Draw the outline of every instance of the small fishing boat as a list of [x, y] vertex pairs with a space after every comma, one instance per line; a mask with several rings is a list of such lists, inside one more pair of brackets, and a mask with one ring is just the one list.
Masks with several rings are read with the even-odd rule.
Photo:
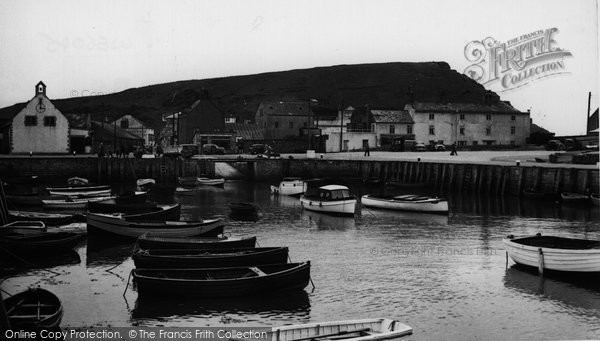
[[178, 195], [183, 195], [188, 196], [192, 195], [192, 196], [196, 194], [196, 190], [195, 188], [191, 188], [177, 187], [175, 190], [175, 194]]
[[136, 182], [137, 190], [140, 191], [149, 191], [156, 183], [155, 179], [147, 178], [145, 179], [138, 179]]
[[286, 177], [280, 182], [279, 186], [270, 186], [271, 192], [272, 194], [293, 196], [297, 196], [302, 194], [306, 192], [307, 187], [305, 182], [299, 178], [293, 177]]
[[72, 177], [67, 180], [67, 184], [70, 186], [85, 186], [89, 185], [89, 180], [84, 178], [78, 177]]
[[89, 192], [105, 190], [110, 190], [110, 186], [108, 185], [99, 185], [95, 186], [79, 186], [57, 187], [48, 187], [45, 189], [49, 192], [71, 192], [75, 191], [84, 192]]
[[66, 197], [88, 198], [89, 197], [105, 197], [110, 196], [111, 192], [110, 188], [105, 190], [85, 191], [76, 190], [70, 191], [49, 191], [50, 195]]
[[308, 284], [310, 279], [310, 261], [301, 263], [296, 263], [219, 268], [193, 269], [134, 269], [132, 273], [133, 279], [137, 286], [138, 294], [143, 295], [150, 294], [156, 296], [186, 296], [209, 297], [242, 296], [264, 294], [269, 294], [279, 291], [304, 289]]
[[207, 186], [223, 186], [225, 182], [225, 178], [214, 178], [201, 177], [197, 178], [198, 185]]
[[137, 242], [140, 248], [147, 249], [223, 249], [246, 248], [255, 247], [256, 241], [256, 237], [240, 238], [225, 237], [207, 238], [184, 238], [170, 237], [148, 234], [144, 234], [138, 238]]
[[92, 198], [71, 198], [52, 200], [42, 200], [43, 205], [44, 209], [86, 209], [88, 202], [101, 201], [106, 200], [111, 198], [109, 197], [94, 197]]
[[322, 322], [294, 325], [290, 325], [272, 328], [272, 341], [300, 341], [333, 340], [370, 341], [399, 338], [413, 333], [413, 329], [409, 326], [392, 319], [382, 318], [376, 318], [374, 319], [348, 320], [344, 321]]
[[384, 209], [408, 211], [435, 213], [444, 213], [448, 212], [448, 201], [445, 199], [414, 195], [407, 195], [388, 197], [368, 195], [364, 195], [361, 199], [362, 205], [373, 208]]
[[258, 213], [259, 209], [260, 208], [256, 205], [251, 203], [239, 202], [231, 202], [228, 204], [232, 214], [247, 215], [254, 215]]
[[569, 272], [582, 272], [587, 273], [600, 272], [600, 241], [594, 240], [576, 239], [553, 236], [543, 236], [537, 233], [537, 235], [517, 238], [511, 235], [502, 241], [508, 254], [517, 264], [533, 267], [537, 267], [540, 272], [547, 270]]
[[88, 211], [94, 213], [116, 213], [133, 214], [137, 214], [153, 212], [157, 211], [157, 204], [153, 202], [131, 203], [126, 203], [122, 201], [119, 204], [116, 199], [108, 199], [102, 201], [92, 202], [88, 203]]
[[288, 247], [239, 248], [231, 249], [141, 249], [137, 246], [133, 252], [132, 257], [137, 268], [187, 268], [228, 267], [273, 264], [286, 263], [288, 258]]
[[590, 196], [590, 200], [594, 206], [598, 207], [599, 205], [600, 207], [600, 194], [596, 193], [592, 193]]
[[588, 204], [589, 202], [589, 196], [577, 193], [567, 192], [562, 192], [561, 195], [561, 201], [566, 204]]
[[88, 213], [87, 218], [87, 222], [88, 228], [93, 227], [106, 232], [126, 237], [132, 237], [136, 238], [146, 233], [150, 233], [158, 235], [180, 237], [203, 236], [209, 237], [216, 236], [223, 233], [223, 228], [225, 224], [221, 219], [215, 219], [195, 221], [131, 221], [124, 219], [122, 214], [106, 214]]
[[357, 199], [350, 195], [348, 187], [337, 185], [329, 185], [320, 187], [314, 193], [306, 192], [308, 193], [300, 198], [301, 204], [305, 209], [313, 211], [344, 215], [354, 215]]
[[80, 242], [86, 236], [80, 233], [68, 232], [49, 232], [31, 233], [5, 232], [0, 235], [0, 248], [4, 248], [14, 253], [27, 255], [34, 254], [47, 254], [51, 255], [63, 251], [70, 250]]
[[9, 233], [11, 234], [15, 233], [20, 234], [35, 234], [48, 231], [46, 225], [41, 221], [15, 221], [17, 222], [12, 222], [5, 225], [0, 226], [0, 235]]
[[198, 184], [198, 177], [178, 177], [178, 183], [182, 186], [197, 186]]
[[554, 193], [548, 192], [537, 191], [532, 188], [528, 188], [530, 189], [524, 189], [522, 193], [523, 197], [541, 200], [552, 200], [556, 199], [556, 195]]
[[53, 226], [67, 224], [74, 221], [74, 215], [70, 214], [60, 214], [40, 212], [19, 211], [9, 210], [9, 220], [17, 222], [40, 221], [47, 225]]
[[123, 219], [130, 221], [176, 221], [180, 220], [181, 214], [181, 204], [172, 204], [170, 205], [157, 205], [153, 210], [143, 213], [126, 213], [122, 215]]
[[10, 326], [13, 330], [25, 330], [54, 329], [59, 327], [63, 316], [63, 309], [62, 304], [58, 297], [45, 289], [37, 288], [31, 288], [26, 291], [19, 293], [4, 299], [4, 304], [7, 316]]

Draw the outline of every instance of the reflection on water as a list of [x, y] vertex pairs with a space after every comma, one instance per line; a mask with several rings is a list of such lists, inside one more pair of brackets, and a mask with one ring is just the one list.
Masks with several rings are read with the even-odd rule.
[[31, 269], [45, 269], [68, 265], [75, 265], [81, 263], [81, 259], [78, 253], [73, 250], [68, 250], [51, 256], [45, 255], [16, 255], [0, 248], [0, 267], [4, 274], [9, 274], [14, 275], [18, 273], [25, 272]]
[[[123, 295], [129, 275], [134, 266], [131, 257], [132, 241], [89, 233], [86, 246], [79, 248], [69, 263], [51, 256], [46, 259], [54, 272], [24, 270], [16, 274], [1, 273], [6, 279], [0, 286], [10, 292], [18, 292], [32, 285], [42, 285], [59, 296], [65, 306], [64, 326], [148, 325], [195, 326], [234, 324], [273, 325], [382, 316], [400, 319], [414, 328], [416, 339], [456, 339], [593, 338], [600, 334], [600, 292], [579, 283], [550, 278], [540, 281], [539, 276], [511, 268], [506, 271], [506, 260], [501, 239], [508, 234], [533, 234], [538, 232], [569, 237], [600, 239], [599, 208], [565, 208], [553, 203], [524, 200], [513, 197], [498, 198], [465, 194], [448, 196], [451, 212], [447, 216], [360, 208], [356, 217], [340, 217], [303, 210], [298, 198], [269, 195], [269, 184], [229, 182], [223, 188], [203, 187], [190, 196], [174, 196], [175, 187], [156, 187], [149, 198], [162, 204], [181, 202], [183, 219], [220, 217], [227, 221], [226, 233], [235, 236], [257, 236], [259, 246], [288, 246], [293, 262], [311, 260], [311, 276], [316, 287], [315, 291], [288, 293], [268, 299], [255, 299], [191, 300], [187, 298], [150, 300], [137, 297], [137, 291], [130, 289]], [[262, 215], [258, 220], [231, 220], [228, 202], [251, 202], [260, 206]], [[384, 189], [356, 183], [350, 189], [357, 196]], [[399, 189], [384, 190], [393, 195], [413, 193], [431, 195], [427, 190]]]

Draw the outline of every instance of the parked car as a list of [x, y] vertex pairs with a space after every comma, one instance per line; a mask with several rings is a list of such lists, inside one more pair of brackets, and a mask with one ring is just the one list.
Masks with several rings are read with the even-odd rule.
[[445, 145], [443, 144], [436, 144], [434, 147], [435, 150], [438, 151], [445, 151], [446, 149]]
[[413, 150], [416, 151], [426, 151], [427, 149], [424, 143], [417, 143], [416, 145], [415, 143]]
[[249, 150], [252, 155], [260, 154], [264, 154], [266, 151], [268, 146], [265, 144], [252, 144]]
[[181, 156], [185, 158], [189, 158], [195, 155], [199, 154], [199, 149], [197, 145], [193, 144], [182, 144], [181, 147], [181, 153], [180, 151]]
[[565, 150], [565, 145], [559, 140], [549, 140], [547, 144], [546, 145], [546, 150]]
[[212, 155], [217, 154], [224, 155], [225, 153], [225, 149], [215, 144], [204, 144], [202, 148], [203, 154], [207, 154]]

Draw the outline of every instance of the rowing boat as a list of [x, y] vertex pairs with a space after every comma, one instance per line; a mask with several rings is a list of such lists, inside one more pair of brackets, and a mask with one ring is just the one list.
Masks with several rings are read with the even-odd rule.
[[106, 232], [126, 237], [132, 237], [136, 238], [146, 233], [150, 233], [165, 236], [182, 237], [201, 236], [212, 237], [223, 233], [223, 228], [225, 224], [221, 219], [215, 219], [195, 221], [131, 221], [124, 219], [122, 214], [104, 214], [88, 213], [87, 218], [87, 223], [88, 227], [93, 227]]
[[288, 258], [288, 247], [239, 248], [233, 249], [141, 249], [137, 246], [133, 252], [132, 257], [137, 268], [191, 268], [214, 267], [228, 267], [286, 263]]
[[40, 221], [16, 221], [0, 226], [0, 235], [9, 233], [28, 234], [35, 234], [48, 231], [44, 222]]
[[70, 214], [60, 214], [40, 212], [20, 211], [9, 210], [9, 220], [14, 221], [40, 221], [48, 225], [61, 225], [69, 223], [74, 220], [74, 215]]
[[44, 209], [85, 209], [89, 202], [98, 201], [102, 201], [111, 198], [109, 197], [96, 197], [92, 198], [71, 198], [55, 200], [42, 200], [43, 205]]
[[168, 237], [149, 234], [144, 234], [138, 238], [138, 244], [141, 248], [148, 249], [222, 249], [245, 248], [255, 247], [256, 241], [256, 237], [242, 238], [220, 237], [214, 238], [186, 238]]
[[349, 320], [342, 321], [320, 322], [307, 324], [291, 325], [272, 328], [271, 341], [307, 341], [330, 340], [370, 341], [399, 338], [413, 333], [413, 329], [409, 326], [392, 319], [382, 318], [375, 318], [373, 319]]
[[71, 191], [49, 191], [49, 194], [52, 195], [66, 197], [81, 197], [79, 198], [88, 197], [103, 197], [110, 196], [111, 192], [111, 188], [107, 189], [90, 191], [86, 190], [79, 190], [75, 189]]
[[533, 267], [537, 267], [540, 272], [547, 270], [570, 272], [581, 272], [585, 273], [600, 272], [600, 241], [596, 240], [576, 239], [553, 236], [543, 236], [537, 233], [537, 235], [517, 238], [511, 235], [503, 240], [508, 255], [518, 264]]
[[14, 330], [51, 329], [58, 328], [63, 316], [63, 308], [60, 300], [53, 294], [45, 289], [37, 288], [32, 288], [17, 294], [3, 300], [10, 327]]
[[373, 208], [395, 210], [412, 211], [432, 213], [444, 213], [448, 212], [448, 201], [445, 199], [414, 195], [407, 195], [388, 197], [368, 195], [364, 195], [361, 199], [362, 205]]
[[59, 252], [69, 250], [76, 246], [85, 236], [81, 233], [67, 232], [50, 232], [30, 233], [8, 232], [0, 234], [0, 247], [18, 254], [45, 254], [52, 255]]
[[577, 193], [569, 192], [562, 192], [561, 195], [561, 201], [565, 204], [589, 204], [589, 196]]
[[137, 286], [139, 295], [166, 296], [187, 296], [210, 297], [239, 296], [267, 294], [279, 291], [304, 289], [308, 284], [310, 279], [310, 261], [301, 263], [295, 263], [238, 267], [190, 269], [135, 269], [132, 273], [133, 279]]
[[66, 192], [79, 191], [83, 192], [88, 191], [111, 190], [109, 185], [98, 185], [96, 186], [79, 186], [57, 187], [48, 187], [45, 189], [49, 192]]
[[142, 213], [126, 213], [122, 216], [125, 220], [132, 221], [175, 221], [180, 220], [181, 214], [181, 204], [172, 204], [170, 205], [161, 205], [156, 207], [150, 211]]

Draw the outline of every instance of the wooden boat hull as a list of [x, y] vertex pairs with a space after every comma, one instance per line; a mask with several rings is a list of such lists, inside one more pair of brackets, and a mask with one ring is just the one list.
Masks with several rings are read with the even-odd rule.
[[44, 209], [50, 209], [48, 210], [57, 209], [85, 209], [90, 201], [101, 201], [106, 200], [111, 198], [109, 197], [97, 197], [95, 198], [72, 199], [70, 200], [42, 200], [43, 205]]
[[370, 341], [399, 338], [413, 333], [413, 329], [407, 325], [391, 319], [380, 318], [378, 319], [370, 319], [339, 321], [311, 323], [310, 324], [292, 325], [272, 328], [271, 341], [288, 341], [301, 340], [308, 341], [321, 337], [322, 340], [327, 340], [328, 336], [334, 339], [337, 335], [344, 340], [359, 341]]
[[52, 225], [50, 226], [68, 224], [74, 220], [74, 216], [70, 214], [56, 214], [41, 212], [15, 211], [9, 210], [9, 219], [12, 221], [41, 221], [47, 225]]
[[566, 204], [585, 204], [589, 203], [589, 196], [576, 193], [564, 192], [562, 193], [561, 194], [561, 201]]
[[151, 189], [156, 183], [157, 182], [153, 179], [148, 178], [146, 179], [138, 179], [136, 182], [137, 190], [140, 191], [147, 191]]
[[41, 221], [15, 221], [4, 225], [0, 226], [0, 235], [5, 234], [36, 234], [46, 232], [47, 228], [45, 223]]
[[6, 197], [7, 201], [11, 203], [16, 206], [42, 206], [43, 204], [42, 200], [43, 200], [41, 196], [35, 195], [8, 195], [7, 193]]
[[32, 254], [44, 254], [42, 253], [53, 254], [62, 251], [70, 250], [78, 244], [86, 236], [80, 233], [66, 232], [40, 232], [42, 233], [21, 234], [17, 233], [11, 234], [4, 234], [0, 235], [0, 247], [10, 250], [14, 253], [27, 255]]
[[286, 263], [288, 258], [288, 247], [271, 247], [269, 248], [223, 249], [198, 249], [194, 250], [184, 249], [175, 250], [171, 249], [136, 249], [133, 253], [132, 257], [137, 268], [185, 268], [230, 267]]
[[361, 198], [362, 205], [373, 208], [395, 210], [408, 211], [432, 213], [448, 213], [448, 202], [445, 200], [428, 200], [409, 202], [411, 201], [401, 201], [392, 199], [382, 198], [366, 195]]
[[57, 187], [48, 187], [45, 189], [49, 192], [72, 192], [76, 191], [83, 192], [97, 191], [104, 190], [110, 190], [110, 186], [106, 185], [101, 185], [97, 186], [79, 186]]
[[127, 214], [123, 215], [123, 218], [128, 221], [176, 221], [180, 220], [181, 212], [181, 204], [173, 204], [171, 205], [161, 206], [157, 206], [153, 211], [144, 213], [131, 214]]
[[139, 237], [137, 242], [140, 248], [149, 249], [222, 249], [245, 248], [255, 247], [256, 243], [256, 237], [244, 238], [184, 238], [165, 237], [148, 234]]
[[133, 214], [137, 214], [148, 213], [157, 211], [157, 207], [156, 203], [140, 203], [122, 204], [118, 204], [113, 200], [103, 200], [105, 201], [91, 202], [88, 203], [88, 211], [94, 213], [116, 213]]
[[8, 298], [4, 299], [4, 303], [10, 325], [13, 330], [54, 329], [59, 327], [63, 316], [63, 308], [59, 299], [53, 294], [45, 289], [35, 288], [14, 295]]
[[197, 184], [203, 186], [223, 186], [225, 182], [225, 179], [223, 178], [213, 178], [215, 179], [209, 178], [198, 178], [197, 180]]
[[350, 199], [330, 201], [321, 201], [304, 197], [300, 197], [300, 201], [303, 208], [312, 211], [335, 214], [344, 215], [354, 215], [357, 201], [356, 199]]
[[110, 196], [111, 192], [110, 188], [105, 190], [87, 191], [72, 190], [74, 191], [49, 191], [50, 196], [51, 195], [67, 197], [89, 198], [96, 197], [106, 197]]
[[106, 232], [126, 237], [136, 238], [146, 233], [149, 233], [164, 236], [182, 237], [201, 236], [217, 236], [223, 232], [224, 222], [220, 219], [216, 219], [193, 222], [171, 221], [156, 222], [150, 221], [129, 221], [121, 218], [121, 215], [113, 215], [89, 213], [87, 216], [87, 221], [88, 227], [94, 227]]
[[301, 180], [296, 180], [292, 181], [284, 181], [280, 182], [279, 186], [271, 186], [271, 193], [280, 195], [295, 196], [300, 195], [306, 192], [306, 188], [307, 186], [305, 182]]
[[600, 272], [600, 241], [596, 248], [586, 249], [575, 249], [526, 245], [517, 242], [527, 240], [533, 243], [544, 242], [544, 238], [558, 238], [557, 242], [567, 243], [592, 242], [583, 240], [553, 237], [531, 236], [520, 238], [510, 238], [502, 239], [508, 254], [515, 263], [527, 266], [539, 268], [541, 259], [543, 263], [543, 269], [547, 270], [567, 272], [582, 272], [587, 273]]
[[215, 297], [238, 296], [268, 294], [279, 291], [304, 289], [308, 284], [310, 279], [310, 262], [300, 263], [281, 264], [271, 265], [259, 265], [254, 267], [265, 275], [259, 275], [248, 267], [238, 267], [203, 269], [133, 269], [133, 279], [140, 295], [171, 296], [182, 296]]
[[595, 207], [596, 205], [596, 207], [600, 206], [600, 195], [596, 194], [591, 194], [590, 196], [590, 200]]

